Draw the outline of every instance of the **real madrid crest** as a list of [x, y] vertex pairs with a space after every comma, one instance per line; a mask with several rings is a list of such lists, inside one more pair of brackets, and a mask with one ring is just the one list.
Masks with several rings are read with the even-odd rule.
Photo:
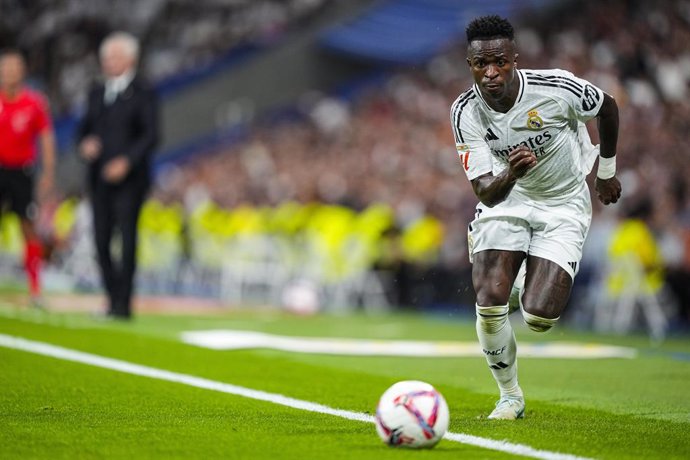
[[540, 130], [544, 125], [542, 118], [538, 114], [537, 110], [532, 110], [528, 112], [527, 128], [534, 130]]

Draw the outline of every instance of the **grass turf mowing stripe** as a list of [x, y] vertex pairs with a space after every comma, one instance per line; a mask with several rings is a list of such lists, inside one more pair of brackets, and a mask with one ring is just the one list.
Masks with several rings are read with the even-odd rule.
[[[12, 336], [0, 334], [0, 346], [64, 360], [117, 371], [129, 374], [182, 384], [194, 387], [216, 391], [281, 405], [302, 410], [332, 415], [351, 420], [374, 423], [374, 416], [362, 413], [338, 409], [312, 402], [226, 383], [137, 364], [115, 359]], [[537, 449], [526, 445], [494, 440], [466, 434], [449, 432], [443, 437], [447, 440], [523, 456], [547, 460], [589, 460], [583, 457]]]

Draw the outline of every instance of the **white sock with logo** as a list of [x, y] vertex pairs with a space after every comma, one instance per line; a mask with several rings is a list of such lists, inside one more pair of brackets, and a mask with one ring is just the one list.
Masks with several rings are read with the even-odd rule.
[[477, 305], [476, 310], [477, 316], [476, 327], [478, 338], [490, 369], [500, 389], [501, 397], [508, 396], [522, 396], [522, 392], [519, 386], [517, 377], [516, 340], [512, 327], [508, 319], [509, 311], [508, 305], [484, 307]]

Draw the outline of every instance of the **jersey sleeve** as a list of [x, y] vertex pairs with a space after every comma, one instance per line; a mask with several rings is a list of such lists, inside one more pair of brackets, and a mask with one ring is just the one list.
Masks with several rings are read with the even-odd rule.
[[595, 117], [598, 113], [603, 103], [604, 97], [604, 93], [602, 90], [586, 80], [582, 79], [567, 71], [561, 70], [554, 70], [550, 80], [566, 91], [559, 91], [559, 93], [566, 103], [568, 107], [570, 115], [581, 121], [585, 122]]
[[457, 152], [464, 170], [467, 176], [470, 181], [482, 175], [492, 172], [492, 163], [491, 152], [488, 145], [477, 129], [477, 123], [473, 122], [473, 118], [470, 114], [458, 107], [456, 102], [451, 109], [451, 120]]

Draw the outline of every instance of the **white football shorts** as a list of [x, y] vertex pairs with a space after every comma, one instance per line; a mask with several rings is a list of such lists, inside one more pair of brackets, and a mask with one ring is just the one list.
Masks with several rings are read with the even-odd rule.
[[574, 278], [578, 271], [584, 243], [590, 226], [592, 212], [590, 192], [584, 183], [582, 190], [570, 200], [557, 204], [549, 204], [520, 198], [511, 193], [506, 200], [492, 208], [478, 203], [475, 218], [470, 224], [468, 230], [468, 246], [472, 263], [474, 254], [487, 250], [519, 251], [552, 261], [560, 266]]

